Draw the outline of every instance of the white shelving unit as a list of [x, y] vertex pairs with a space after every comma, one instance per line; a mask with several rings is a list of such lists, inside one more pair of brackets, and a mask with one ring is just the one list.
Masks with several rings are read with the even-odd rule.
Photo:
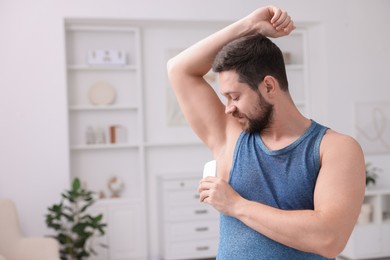
[[386, 257], [390, 257], [390, 189], [386, 188], [374, 188], [367, 189], [365, 196], [364, 203], [370, 205], [372, 212], [368, 221], [368, 223], [362, 224], [357, 224], [354, 229], [346, 247], [342, 253], [341, 256], [351, 259], [376, 259]]
[[[69, 129], [70, 178], [78, 177], [87, 188], [96, 192], [101, 197], [91, 210], [95, 213], [103, 213], [105, 221], [108, 225], [106, 237], [99, 239], [110, 247], [107, 249], [99, 249], [100, 254], [95, 259], [147, 259], [146, 204], [143, 135], [143, 109], [142, 105], [143, 97], [140, 31], [137, 27], [79, 20], [68, 20], [65, 24]], [[92, 65], [87, 58], [88, 52], [98, 50], [116, 50], [125, 53], [127, 60], [126, 64], [113, 64], [107, 61], [97, 65]], [[119, 198], [113, 198], [107, 182], [113, 177], [120, 179], [124, 184], [124, 188]], [[110, 134], [110, 126], [119, 126], [123, 129], [121, 139], [114, 141]], [[114, 92], [114, 98], [110, 100], [104, 100], [107, 89]], [[100, 87], [92, 96], [90, 89], [100, 83]], [[87, 138], [87, 129], [92, 129], [94, 133]], [[103, 98], [103, 102], [97, 103], [96, 97]]]

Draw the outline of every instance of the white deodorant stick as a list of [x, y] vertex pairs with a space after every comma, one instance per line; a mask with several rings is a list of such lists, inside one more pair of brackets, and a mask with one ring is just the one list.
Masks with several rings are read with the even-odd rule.
[[203, 174], [203, 178], [207, 177], [208, 176], [214, 176], [215, 178], [216, 174], [216, 160], [214, 160], [207, 162], [204, 166]]

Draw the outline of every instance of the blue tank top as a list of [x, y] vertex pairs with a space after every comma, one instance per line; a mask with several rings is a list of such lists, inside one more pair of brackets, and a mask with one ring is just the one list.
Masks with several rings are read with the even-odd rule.
[[[236, 144], [230, 176], [229, 183], [241, 196], [249, 200], [259, 202], [277, 208], [285, 210], [314, 209], [313, 194], [320, 166], [319, 146], [327, 128], [313, 121], [303, 135], [291, 144], [279, 150], [269, 150], [264, 144], [258, 134], [241, 133]], [[237, 219], [226, 215], [220, 214], [220, 239], [217, 260], [260, 260], [281, 259], [286, 260], [327, 259], [318, 255], [297, 250], [274, 241], [247, 226]], [[302, 237], [305, 233], [297, 234]]]

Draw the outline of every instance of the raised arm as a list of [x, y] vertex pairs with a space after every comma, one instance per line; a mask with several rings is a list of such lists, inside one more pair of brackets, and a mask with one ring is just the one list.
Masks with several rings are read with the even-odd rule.
[[231, 117], [225, 114], [225, 108], [214, 91], [204, 79], [203, 77], [211, 68], [214, 58], [222, 47], [229, 42], [242, 36], [258, 33], [271, 37], [280, 37], [288, 34], [295, 28], [290, 18], [286, 12], [272, 6], [260, 8], [249, 15], [202, 40], [184, 51], [172, 59], [168, 62], [168, 74], [170, 81], [182, 110], [186, 119], [192, 128], [205, 144], [209, 146], [213, 151], [226, 143], [228, 130], [233, 134], [241, 130], [239, 124], [231, 119]]

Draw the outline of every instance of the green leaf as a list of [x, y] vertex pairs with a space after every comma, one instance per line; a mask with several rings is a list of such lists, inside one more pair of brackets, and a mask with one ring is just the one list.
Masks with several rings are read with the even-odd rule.
[[63, 213], [60, 215], [62, 216], [68, 220], [69, 222], [73, 222], [74, 220], [74, 216], [69, 214]]
[[105, 232], [102, 226], [100, 226], [99, 228], [98, 226], [98, 230], [100, 234], [100, 235], [104, 235], [105, 233]]
[[72, 231], [78, 233], [82, 233], [87, 226], [87, 224], [85, 223], [77, 223], [77, 224], [73, 226]]
[[75, 178], [72, 185], [72, 190], [75, 191], [79, 190], [81, 186], [80, 180], [77, 178]]
[[59, 235], [58, 233], [57, 240], [62, 244], [67, 244], [73, 242], [73, 239], [69, 236], [65, 234], [61, 233]]
[[69, 194], [62, 193], [62, 195], [61, 193], [62, 198], [69, 200], [70, 197]]
[[102, 243], [97, 244], [101, 247], [105, 248], [109, 248], [109, 246], [108, 245], [103, 243]]
[[99, 216], [94, 217], [94, 221], [99, 222], [103, 219], [103, 215], [101, 214], [97, 215]]
[[86, 211], [86, 209], [90, 207], [94, 202], [95, 201], [90, 201], [90, 202], [83, 206], [80, 211], [81, 213], [85, 211]]

